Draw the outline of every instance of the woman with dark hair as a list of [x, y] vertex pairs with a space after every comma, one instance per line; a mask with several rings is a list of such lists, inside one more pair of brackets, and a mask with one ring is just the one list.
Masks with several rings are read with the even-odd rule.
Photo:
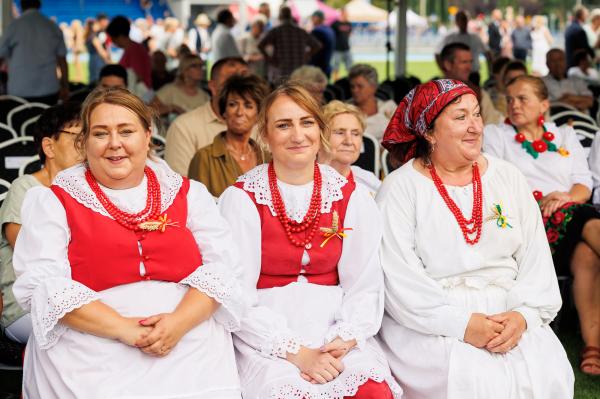
[[81, 161], [81, 157], [75, 146], [75, 139], [81, 131], [81, 125], [79, 117], [80, 105], [76, 103], [66, 103], [46, 109], [36, 123], [34, 131], [34, 140], [37, 147], [42, 169], [32, 174], [26, 174], [13, 181], [0, 210], [0, 288], [4, 303], [1, 323], [7, 336], [14, 341], [25, 344], [29, 337], [32, 328], [30, 315], [18, 305], [12, 291], [15, 275], [12, 263], [13, 253], [17, 237], [21, 228], [21, 210], [26, 193], [30, 188], [41, 186], [49, 187], [57, 174], [62, 170], [70, 167]]
[[558, 126], [545, 122], [543, 116], [549, 108], [548, 91], [543, 81], [538, 77], [521, 76], [508, 83], [507, 90], [508, 118], [504, 124], [485, 126], [484, 152], [514, 164], [525, 176], [531, 190], [538, 201], [557, 273], [561, 275], [573, 275], [573, 294], [580, 321], [582, 337], [585, 344], [580, 367], [585, 374], [600, 375], [600, 212], [592, 206], [585, 203], [590, 199], [593, 183], [585, 152], [573, 128], [567, 125]]
[[260, 108], [261, 101], [268, 95], [269, 89], [266, 82], [261, 78], [255, 75], [243, 77], [235, 75], [228, 80], [220, 93], [219, 100], [219, 110], [227, 126], [227, 130], [215, 136], [213, 143], [199, 150], [191, 160], [188, 173], [189, 178], [202, 182], [214, 196], [219, 196], [226, 188], [235, 183], [237, 178], [256, 166], [264, 163], [269, 160], [269, 155], [258, 143], [251, 138], [255, 128]]
[[406, 398], [569, 398], [573, 396], [573, 373], [565, 352], [549, 325], [561, 305], [559, 289], [540, 214], [524, 176], [511, 164], [481, 153], [483, 125], [476, 93], [462, 82], [450, 80], [435, 80], [415, 87], [401, 102], [384, 136], [383, 146], [406, 164], [387, 176], [378, 193], [377, 201], [383, 217], [383, 235], [381, 255], [386, 284], [386, 309], [380, 335], [393, 372], [401, 382]]
[[86, 161], [59, 173], [49, 188], [32, 188], [27, 195], [22, 209], [23, 225], [14, 253], [14, 266], [17, 278], [12, 289], [20, 305], [31, 312], [33, 331], [25, 354], [23, 376], [24, 398], [155, 398], [240, 399], [240, 389], [230, 332], [239, 326], [244, 306], [234, 267], [238, 265], [228, 225], [220, 215], [212, 197], [201, 183], [191, 182], [172, 171], [165, 162], [153, 156], [150, 142], [153, 113], [138, 97], [123, 88], [93, 91], [83, 104], [81, 133], [77, 141]]
[[332, 167], [316, 164], [316, 157], [321, 146], [327, 148], [327, 126], [315, 98], [299, 83], [285, 83], [266, 98], [259, 119], [259, 133], [271, 150], [273, 159], [271, 163], [258, 166], [243, 176], [219, 198], [219, 206], [232, 228], [244, 262], [244, 293], [252, 304], [235, 339], [243, 396], [248, 399], [366, 398], [389, 399], [401, 397], [401, 390], [391, 375], [384, 356], [373, 337], [379, 329], [383, 310], [383, 279], [378, 256], [380, 237], [380, 218], [374, 202], [367, 190], [339, 174]]

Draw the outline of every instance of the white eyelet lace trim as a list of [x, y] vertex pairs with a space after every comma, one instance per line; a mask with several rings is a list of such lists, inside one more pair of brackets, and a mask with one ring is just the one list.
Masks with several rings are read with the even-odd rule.
[[286, 358], [288, 353], [294, 354], [298, 353], [302, 345], [308, 345], [307, 341], [302, 340], [299, 336], [290, 333], [283, 335], [275, 336], [268, 340], [268, 343], [260, 346], [260, 351], [264, 356], [274, 358], [272, 357]]
[[385, 376], [378, 369], [372, 368], [368, 370], [355, 371], [344, 376], [343, 374], [329, 383], [321, 385], [319, 384], [309, 387], [301, 387], [290, 384], [281, 385], [272, 389], [269, 395], [269, 399], [296, 399], [300, 398], [307, 399], [342, 399], [347, 396], [354, 396], [360, 387], [370, 379], [379, 383], [385, 381], [394, 395], [394, 398], [400, 398], [403, 392], [401, 388], [389, 374]]
[[[104, 208], [91, 189], [85, 178], [85, 168], [84, 164], [80, 164], [60, 172], [54, 179], [53, 183], [64, 190], [78, 202], [87, 208], [106, 217], [112, 218]], [[169, 168], [167, 164], [162, 160], [152, 160], [148, 159], [147, 164], [156, 173], [161, 189], [161, 212], [164, 212], [173, 202], [181, 187], [183, 180], [181, 176]], [[122, 210], [128, 212], [135, 212], [140, 210], [128, 209], [123, 208]]]
[[213, 298], [223, 306], [215, 313], [215, 319], [225, 327], [228, 331], [233, 332], [239, 330], [241, 316], [244, 309], [243, 297], [241, 289], [237, 281], [230, 273], [229, 277], [226, 272], [228, 268], [221, 264], [212, 263], [203, 265], [199, 267], [187, 277], [180, 281], [179, 285], [185, 285], [193, 287]]
[[[254, 194], [255, 200], [259, 204], [268, 206], [273, 216], [277, 215], [276, 214], [272, 201], [268, 178], [268, 164], [261, 164], [238, 178], [238, 182], [243, 182], [243, 189]], [[342, 188], [347, 182], [346, 178], [342, 176], [334, 169], [327, 165], [319, 165], [322, 177], [322, 185], [321, 194], [322, 198], [321, 209], [322, 214], [329, 213], [333, 202], [343, 199]], [[312, 185], [311, 189], [306, 191], [307, 198], [296, 200], [285, 196], [282, 191], [282, 197], [286, 207], [286, 211], [289, 217], [300, 223], [308, 210], [310, 203], [310, 196], [312, 192]]]
[[32, 301], [32, 310], [31, 308], [33, 330], [38, 344], [41, 349], [48, 349], [55, 344], [68, 327], [59, 322], [66, 314], [89, 303], [99, 299], [97, 293], [76, 282], [72, 284], [51, 296], [51, 298], [47, 298], [47, 303], [40, 309], [36, 301]]
[[345, 341], [355, 339], [357, 343], [356, 346], [359, 348], [363, 348], [365, 343], [364, 334], [360, 334], [356, 327], [350, 323], [346, 322], [338, 322], [330, 328], [326, 334], [325, 338], [326, 342], [330, 342], [338, 337]]

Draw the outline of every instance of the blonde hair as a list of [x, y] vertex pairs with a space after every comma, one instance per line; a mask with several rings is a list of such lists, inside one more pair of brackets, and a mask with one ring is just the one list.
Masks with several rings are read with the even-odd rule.
[[300, 67], [295, 69], [290, 76], [290, 81], [296, 81], [306, 86], [310, 85], [313, 86], [317, 85], [320, 89], [324, 89], [327, 85], [328, 81], [327, 77], [320, 68], [313, 66], [308, 65], [304, 65]]
[[[91, 115], [95, 108], [102, 104], [110, 104], [120, 106], [129, 110], [136, 115], [145, 131], [152, 131], [152, 127], [156, 117], [154, 109], [146, 106], [140, 98], [130, 92], [126, 89], [117, 87], [109, 88], [98, 87], [88, 95], [82, 105], [81, 118], [82, 130], [76, 141], [76, 146], [81, 153], [85, 156], [85, 147], [90, 134], [90, 121]], [[150, 141], [150, 155], [155, 145]]]
[[[334, 118], [339, 115], [345, 114], [349, 114], [355, 117], [358, 121], [361, 127], [361, 136], [366, 129], [366, 118], [364, 113], [357, 107], [355, 105], [344, 103], [338, 100], [334, 100], [326, 104], [323, 108], [323, 112], [325, 121], [328, 126], [331, 126]], [[326, 137], [329, 139], [330, 135]]]
[[191, 66], [195, 64], [200, 64], [203, 68], [203, 61], [199, 56], [191, 54], [187, 54], [181, 57], [179, 66], [177, 70], [176, 79], [177, 83], [184, 83], [184, 75], [186, 70]]
[[328, 138], [330, 135], [328, 126], [325, 121], [319, 105], [314, 97], [300, 83], [291, 81], [284, 83], [271, 92], [262, 102], [260, 112], [257, 121], [257, 129], [259, 133], [259, 137], [262, 141], [267, 136], [268, 118], [268, 114], [273, 104], [279, 97], [286, 96], [290, 98], [313, 117], [317, 123], [320, 129], [320, 140], [321, 148], [327, 151], [331, 150]]

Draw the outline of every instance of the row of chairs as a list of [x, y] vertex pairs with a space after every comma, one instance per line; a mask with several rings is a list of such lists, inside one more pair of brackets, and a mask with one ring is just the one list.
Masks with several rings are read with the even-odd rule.
[[34, 102], [28, 102], [24, 99], [19, 97], [8, 95], [2, 95], [0, 98], [0, 142], [13, 138], [33, 135], [32, 128], [42, 112], [49, 106], [45, 104]]

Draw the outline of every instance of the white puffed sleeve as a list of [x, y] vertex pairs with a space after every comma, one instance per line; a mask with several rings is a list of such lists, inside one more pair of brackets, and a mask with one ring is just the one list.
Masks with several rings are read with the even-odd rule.
[[548, 324], [553, 320], [561, 306], [561, 298], [550, 249], [547, 238], [539, 207], [532, 194], [526, 179], [516, 168], [513, 173], [515, 177], [511, 187], [517, 197], [520, 223], [522, 231], [522, 245], [514, 256], [518, 266], [518, 272], [515, 285], [507, 292], [507, 308], [521, 313], [527, 322], [527, 328], [531, 329], [543, 324]]
[[572, 168], [570, 176], [571, 184], [580, 184], [585, 186], [592, 190], [593, 188], [592, 174], [589, 167], [584, 149], [575, 132], [570, 126], [561, 126], [560, 130], [564, 131], [566, 146], [570, 153], [569, 157], [572, 157]]
[[593, 204], [600, 204], [600, 134], [596, 132], [591, 148], [589, 156], [589, 166], [592, 173], [595, 192], [594, 190]]
[[428, 275], [416, 249], [415, 232], [417, 228], [415, 194], [416, 188], [410, 184], [410, 179], [401, 168], [386, 178], [377, 196], [377, 201], [383, 221], [383, 236], [381, 250], [381, 260], [385, 278], [385, 310], [396, 322], [416, 331], [426, 334], [454, 337], [462, 341], [471, 313], [465, 309], [451, 304], [443, 288]]
[[249, 308], [242, 320], [241, 330], [235, 333], [239, 338], [265, 356], [286, 358], [287, 353], [297, 353], [303, 343], [297, 334], [288, 327], [286, 317], [268, 308], [258, 304], [258, 293], [256, 288], [261, 268], [261, 223], [256, 207], [247, 193], [239, 188], [232, 186], [225, 190], [218, 201], [220, 210], [229, 223], [233, 233], [233, 239], [230, 243], [231, 246], [237, 246], [243, 263], [242, 281], [244, 296], [248, 302]]
[[339, 336], [344, 340], [356, 339], [358, 347], [363, 346], [365, 341], [376, 334], [380, 329], [384, 308], [383, 272], [381, 268], [379, 257], [379, 250], [381, 239], [381, 218], [375, 202], [369, 193], [363, 187], [357, 186], [350, 198], [347, 208], [343, 227], [353, 229], [346, 232], [347, 236], [343, 240], [343, 248], [338, 267], [338, 273], [343, 294], [343, 300], [340, 308], [336, 313], [336, 320], [327, 333], [325, 338], [328, 342]]
[[241, 275], [239, 256], [235, 247], [231, 245], [233, 238], [228, 223], [221, 215], [213, 197], [201, 183], [190, 181], [190, 186], [187, 196], [188, 206], [187, 227], [192, 233], [201, 252], [203, 264], [179, 283], [197, 289], [218, 301], [221, 305], [214, 315], [215, 319], [222, 324], [231, 332], [239, 329], [241, 319], [246, 307], [240, 283]]
[[17, 278], [13, 286], [13, 291], [16, 299], [23, 308], [31, 313], [33, 330], [37, 343], [41, 349], [47, 349], [53, 346], [68, 327], [60, 323], [60, 319], [66, 314], [99, 298], [96, 292], [71, 278], [71, 270], [68, 258], [68, 247], [70, 239], [70, 233], [64, 208], [58, 199], [50, 189], [45, 187], [34, 187], [27, 192], [21, 211], [22, 226], [18, 236], [13, 257], [13, 264]]
[[501, 159], [506, 159], [505, 154], [506, 148], [505, 141], [502, 136], [504, 134], [509, 134], [502, 128], [506, 125], [502, 124], [496, 125], [487, 125], [484, 127], [483, 142], [483, 152], [491, 155]]

